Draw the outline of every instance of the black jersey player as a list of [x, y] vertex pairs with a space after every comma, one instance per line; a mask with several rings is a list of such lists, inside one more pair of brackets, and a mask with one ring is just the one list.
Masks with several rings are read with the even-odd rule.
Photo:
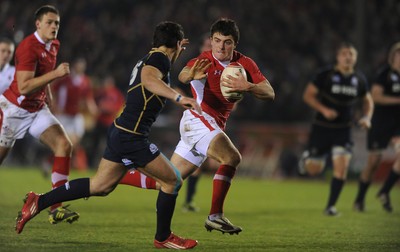
[[364, 115], [359, 121], [360, 126], [364, 128], [369, 128], [373, 109], [373, 102], [368, 90], [367, 80], [362, 73], [355, 71], [354, 67], [357, 59], [357, 52], [354, 46], [349, 43], [343, 43], [338, 48], [336, 54], [336, 63], [333, 67], [328, 67], [317, 73], [311, 81], [306, 87], [303, 96], [304, 101], [317, 112], [311, 127], [308, 146], [303, 154], [300, 165], [300, 172], [312, 175], [316, 175], [322, 172], [324, 168], [327, 155], [332, 157], [333, 175], [331, 182], [328, 202], [324, 212], [326, 215], [333, 216], [338, 214], [335, 205], [342, 189], [346, 178], [349, 165], [352, 154], [352, 147], [351, 128], [353, 120], [354, 109], [357, 101], [362, 98]]
[[153, 40], [153, 49], [137, 63], [132, 72], [127, 95], [126, 105], [121, 115], [111, 126], [108, 132], [107, 146], [97, 172], [93, 178], [85, 178], [73, 180], [47, 193], [41, 195], [31, 192], [26, 195], [25, 203], [17, 218], [16, 227], [17, 234], [22, 232], [25, 224], [42, 210], [55, 203], [93, 196], [105, 196], [114, 190], [120, 180], [130, 168], [134, 168], [154, 179], [161, 185], [156, 203], [157, 213], [157, 226], [154, 244], [155, 248], [189, 249], [197, 245], [196, 240], [182, 238], [172, 233], [170, 228], [178, 191], [182, 183], [182, 179], [180, 173], [158, 149], [156, 145], [149, 142], [148, 137], [150, 129], [168, 98], [185, 108], [192, 108], [201, 114], [201, 109], [194, 99], [185, 97], [179, 94], [169, 86], [169, 73], [171, 64], [176, 60], [188, 42], [184, 35], [181, 25], [173, 22], [161, 22], [155, 29]]
[[371, 128], [368, 132], [368, 149], [369, 153], [367, 163], [360, 176], [358, 193], [354, 205], [354, 209], [362, 212], [365, 208], [365, 196], [372, 179], [373, 174], [377, 170], [382, 159], [382, 152], [391, 144], [393, 145], [396, 155], [394, 164], [384, 184], [377, 195], [381, 202], [384, 209], [390, 213], [393, 209], [390, 201], [389, 192], [400, 176], [400, 42], [396, 42], [390, 49], [388, 57], [388, 64], [379, 70], [376, 78], [371, 87], [371, 94], [375, 104], [375, 108], [371, 123]]

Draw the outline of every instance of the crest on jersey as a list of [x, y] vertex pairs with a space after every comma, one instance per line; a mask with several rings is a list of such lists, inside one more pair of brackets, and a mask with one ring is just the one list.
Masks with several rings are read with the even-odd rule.
[[358, 86], [358, 80], [354, 75], [351, 79], [351, 85], [354, 86]]
[[341, 78], [340, 75], [336, 74], [332, 76], [332, 82], [335, 83], [340, 83]]
[[393, 82], [395, 82], [399, 81], [399, 78], [397, 74], [392, 73], [390, 77]]

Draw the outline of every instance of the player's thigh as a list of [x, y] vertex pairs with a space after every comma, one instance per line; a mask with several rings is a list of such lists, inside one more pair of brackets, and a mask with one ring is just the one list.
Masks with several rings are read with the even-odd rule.
[[0, 146], [0, 166], [8, 154], [10, 150], [10, 149], [11, 148], [7, 147]]
[[238, 163], [240, 162], [241, 156], [239, 152], [227, 135], [223, 132], [221, 132], [214, 137], [210, 143], [207, 153], [207, 157], [208, 156], [212, 158], [221, 163], [224, 163], [230, 160], [233, 162]]
[[102, 158], [99, 165], [98, 169], [96, 173], [93, 177], [90, 182], [90, 189], [91, 195], [106, 195], [112, 191], [118, 184], [121, 178], [126, 174], [127, 168], [123, 164], [114, 162], [106, 159]]
[[60, 124], [54, 124], [49, 127], [45, 130], [42, 133], [39, 137], [40, 141], [51, 148], [56, 154], [63, 154], [61, 155], [65, 154], [59, 152], [70, 152], [72, 147], [72, 144], [69, 138]]
[[150, 162], [146, 164], [147, 165], [143, 168], [137, 168], [137, 171], [138, 170], [144, 174], [151, 177], [161, 184], [165, 184], [174, 185], [178, 183], [181, 183], [181, 176], [179, 171], [164, 155], [160, 153], [157, 157]]

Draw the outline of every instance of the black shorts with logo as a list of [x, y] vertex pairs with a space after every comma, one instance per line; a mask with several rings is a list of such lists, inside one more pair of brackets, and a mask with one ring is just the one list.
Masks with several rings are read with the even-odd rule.
[[122, 163], [129, 169], [133, 168], [144, 167], [150, 162], [156, 158], [160, 153], [157, 146], [149, 141], [147, 137], [142, 136], [133, 134], [117, 128], [113, 123], [108, 131], [107, 145], [102, 158], [118, 163]]
[[319, 157], [331, 154], [332, 147], [339, 146], [346, 148], [349, 151], [351, 151], [353, 144], [351, 138], [351, 127], [339, 128], [331, 128], [313, 124], [311, 130], [309, 139], [308, 148], [312, 157]]

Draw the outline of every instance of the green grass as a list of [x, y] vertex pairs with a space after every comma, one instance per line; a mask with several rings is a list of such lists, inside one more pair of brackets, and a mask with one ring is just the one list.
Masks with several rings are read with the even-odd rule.
[[[361, 214], [352, 211], [352, 203], [355, 196], [357, 184], [349, 181], [345, 186], [337, 206], [342, 213], [341, 217], [328, 217], [321, 214], [327, 199], [329, 181], [288, 180], [284, 181], [258, 180], [235, 177], [225, 205], [226, 216], [234, 223], [243, 227], [243, 232], [239, 235], [223, 235], [218, 232], [207, 232], [203, 225], [209, 209], [212, 182], [211, 177], [203, 176], [199, 183], [196, 199], [197, 204], [202, 210], [198, 213], [184, 213], [180, 210], [184, 198], [179, 196], [173, 222], [173, 232], [183, 236], [198, 239], [199, 244], [195, 251], [364, 251], [400, 251], [400, 189], [398, 185], [391, 193], [394, 211], [391, 215], [383, 211], [379, 203], [374, 197], [378, 189], [378, 185], [372, 185], [367, 198], [367, 212]], [[47, 215], [44, 211], [27, 224], [22, 234], [17, 235], [14, 230], [14, 219], [22, 204], [22, 199], [27, 191], [44, 192], [49, 188], [49, 179], [44, 179], [38, 169], [19, 169], [0, 168], [0, 251], [80, 251], [155, 251], [152, 244], [155, 230], [155, 207], [156, 191], [143, 190], [126, 186], [120, 186], [106, 198], [93, 197], [88, 200], [79, 200], [71, 202], [71, 208], [80, 212], [81, 218], [72, 225], [65, 223], [51, 225], [47, 220]], [[83, 173], [72, 173], [71, 179], [91, 175]]]

